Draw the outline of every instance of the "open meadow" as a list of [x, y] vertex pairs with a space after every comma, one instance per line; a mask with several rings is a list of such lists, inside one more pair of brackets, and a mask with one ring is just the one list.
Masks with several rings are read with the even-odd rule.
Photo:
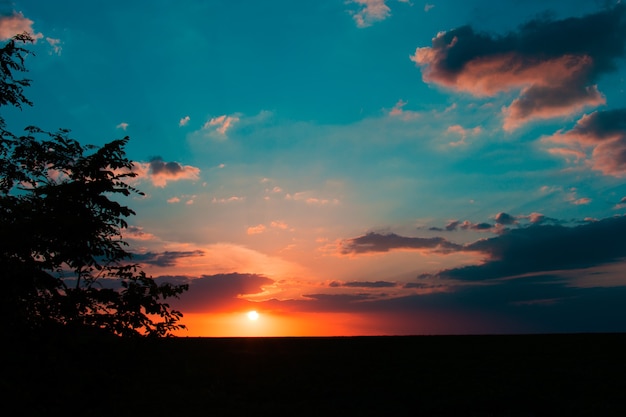
[[456, 336], [302, 338], [175, 338], [155, 340], [123, 340], [119, 339], [59, 341], [17, 346], [5, 357], [1, 382], [2, 408], [13, 411], [2, 415], [158, 416], [333, 415], [377, 416], [390, 415], [435, 416], [626, 416], [626, 357], [626, 334], [581, 334], [577, 335]]

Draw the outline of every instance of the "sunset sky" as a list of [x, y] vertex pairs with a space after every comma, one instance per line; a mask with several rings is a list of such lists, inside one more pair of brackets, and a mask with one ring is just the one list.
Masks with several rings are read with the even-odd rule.
[[[27, 30], [37, 39], [26, 62], [33, 85], [25, 93], [35, 106], [21, 110], [2, 110], [10, 129], [17, 132], [31, 124], [50, 130], [69, 128], [77, 141], [99, 145], [129, 135], [128, 153], [139, 175], [133, 183], [147, 195], [125, 201], [136, 213], [123, 235], [147, 273], [160, 280], [190, 284], [190, 290], [171, 305], [184, 312], [185, 336], [298, 336], [626, 331], [626, 114], [625, 75], [626, 7], [617, 1], [366, 0], [293, 0], [79, 1], [1, 0], [0, 36], [3, 40]], [[251, 309], [260, 313], [257, 321], [247, 318]]]

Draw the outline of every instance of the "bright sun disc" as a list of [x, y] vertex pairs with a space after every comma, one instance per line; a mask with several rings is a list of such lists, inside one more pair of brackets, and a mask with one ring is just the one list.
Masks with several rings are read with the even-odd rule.
[[247, 316], [249, 320], [253, 320], [254, 321], [258, 319], [259, 318], [259, 314], [255, 311], [251, 311], [247, 313]]

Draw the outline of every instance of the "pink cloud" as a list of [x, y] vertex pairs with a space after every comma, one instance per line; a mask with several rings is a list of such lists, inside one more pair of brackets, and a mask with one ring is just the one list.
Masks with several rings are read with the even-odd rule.
[[182, 126], [180, 127], [187, 125], [190, 120], [190, 116], [186, 116], [182, 118], [181, 118], [179, 122], [179, 126]]
[[217, 117], [212, 118], [204, 124], [203, 129], [208, 130], [212, 130], [222, 135], [226, 135], [227, 131], [233, 127], [235, 123], [239, 122], [239, 117], [235, 116], [222, 115]]
[[25, 32], [29, 34], [36, 40], [43, 38], [43, 33], [35, 33], [32, 27], [34, 22], [27, 18], [25, 18], [21, 12], [15, 12], [10, 16], [0, 16], [0, 39], [5, 40], [12, 38], [14, 36]]
[[593, 169], [601, 172], [606, 175], [618, 177], [626, 176], [626, 109], [617, 109], [606, 111], [597, 111], [582, 117], [571, 130], [557, 133], [543, 139], [544, 142], [557, 145], [558, 147], [549, 149], [549, 152], [556, 155], [575, 156], [575, 160], [568, 159], [568, 162], [578, 162], [582, 160]]
[[351, 2], [359, 5], [361, 9], [357, 12], [353, 12], [353, 17], [358, 27], [362, 28], [370, 26], [375, 22], [384, 20], [391, 15], [389, 7], [385, 4], [385, 0], [352, 0]]

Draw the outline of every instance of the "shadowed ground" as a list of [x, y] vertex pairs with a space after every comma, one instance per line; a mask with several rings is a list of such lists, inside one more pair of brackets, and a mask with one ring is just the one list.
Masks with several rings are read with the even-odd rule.
[[626, 416], [626, 401], [621, 398], [626, 391], [626, 334], [588, 335], [368, 337], [326, 338], [249, 338], [227, 339], [179, 338], [150, 341], [109, 339], [101, 340], [49, 341], [11, 347], [12, 352], [5, 358], [1, 378], [2, 408], [19, 410], [2, 415], [24, 415], [139, 416], [332, 415], [495, 416]]

